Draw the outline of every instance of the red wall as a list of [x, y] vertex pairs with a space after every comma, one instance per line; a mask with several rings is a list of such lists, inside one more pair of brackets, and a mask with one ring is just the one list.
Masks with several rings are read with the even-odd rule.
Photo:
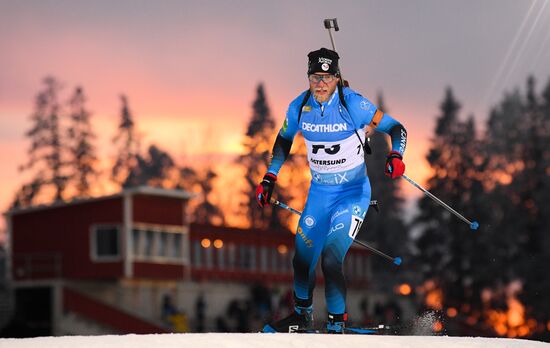
[[[123, 218], [123, 206], [121, 197], [112, 198], [56, 207], [51, 207], [38, 210], [12, 214], [12, 247], [14, 258], [14, 279], [24, 279], [28, 277], [16, 271], [25, 262], [30, 262], [20, 256], [34, 254], [33, 262], [37, 262], [36, 256], [42, 255], [42, 258], [53, 257], [54, 253], [60, 254], [62, 259], [61, 276], [68, 278], [117, 278], [122, 275], [123, 267], [122, 261], [93, 263], [90, 259], [90, 229], [93, 224], [117, 224], [122, 226]], [[38, 269], [38, 264], [33, 264], [33, 269]], [[39, 274], [35, 272], [34, 278], [40, 278]]]
[[181, 265], [171, 264], [157, 263], [137, 262], [133, 262], [134, 272], [134, 278], [142, 278], [162, 280], [180, 280], [186, 277], [185, 272], [185, 267]]
[[[13, 214], [12, 219], [14, 267], [14, 279], [47, 278], [58, 276], [66, 278], [94, 278], [98, 279], [119, 278], [124, 276], [123, 256], [124, 258], [123, 213], [124, 209], [122, 197], [116, 197], [27, 211]], [[184, 221], [184, 199], [137, 194], [133, 196], [133, 222], [182, 226]], [[112, 261], [91, 261], [91, 227], [98, 224], [112, 224], [120, 226], [120, 260]], [[140, 278], [167, 279], [180, 279], [184, 273], [184, 268], [180, 265], [156, 263], [136, 262], [134, 266], [134, 276]], [[31, 264], [33, 271], [31, 275], [18, 271]], [[61, 257], [62, 264], [59, 268], [55, 257]], [[23, 257], [32, 255], [32, 259]]]
[[133, 196], [133, 221], [144, 223], [157, 224], [176, 225], [181, 226], [184, 221], [184, 201], [180, 198], [176, 198], [142, 195], [138, 194]]
[[294, 239], [295, 235], [290, 232], [283, 230], [240, 229], [239, 228], [221, 227], [203, 224], [198, 224], [194, 223], [190, 225], [190, 240], [202, 240], [204, 237], [213, 240], [218, 238], [234, 242], [238, 244], [244, 243], [245, 244], [272, 246], [276, 247], [281, 244], [285, 244], [292, 247], [294, 244]]

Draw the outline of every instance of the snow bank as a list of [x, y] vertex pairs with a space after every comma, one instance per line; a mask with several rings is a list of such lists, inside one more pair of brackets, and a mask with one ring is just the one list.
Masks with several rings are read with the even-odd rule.
[[233, 348], [253, 347], [266, 348], [313, 348], [331, 348], [342, 347], [351, 348], [355, 347], [360, 348], [372, 347], [381, 348], [447, 348], [470, 347], [513, 348], [550, 347], [550, 344], [534, 341], [516, 339], [433, 336], [383, 336], [349, 335], [295, 334], [245, 334], [209, 333], [207, 334], [172, 334], [138, 335], [80, 336], [48, 337], [21, 339], [0, 339], [0, 347], [19, 348], [138, 348], [198, 348], [202, 347]]

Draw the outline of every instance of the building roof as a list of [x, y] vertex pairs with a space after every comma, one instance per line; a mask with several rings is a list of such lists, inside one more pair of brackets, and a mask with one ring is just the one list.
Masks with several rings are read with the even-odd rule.
[[86, 203], [101, 201], [125, 196], [126, 195], [133, 195], [140, 194], [152, 196], [157, 196], [182, 199], [184, 200], [192, 198], [196, 196], [196, 194], [177, 189], [166, 189], [147, 186], [137, 186], [124, 189], [116, 194], [87, 198], [77, 198], [70, 201], [60, 201], [48, 204], [43, 204], [21, 208], [12, 208], [4, 213], [5, 216], [9, 216], [31, 212], [69, 206]]

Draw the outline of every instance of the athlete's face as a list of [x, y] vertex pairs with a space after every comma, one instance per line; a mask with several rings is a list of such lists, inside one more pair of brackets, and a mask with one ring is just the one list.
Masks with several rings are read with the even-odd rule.
[[339, 78], [333, 75], [326, 73], [317, 73], [315, 74], [309, 75], [309, 80], [310, 90], [316, 100], [320, 103], [327, 101], [329, 97], [333, 94], [339, 82]]

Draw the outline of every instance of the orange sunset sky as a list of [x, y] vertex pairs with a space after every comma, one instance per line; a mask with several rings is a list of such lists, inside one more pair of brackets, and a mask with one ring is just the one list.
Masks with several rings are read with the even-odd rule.
[[[462, 105], [461, 118], [473, 114], [481, 130], [489, 109], [508, 91], [524, 86], [527, 75], [532, 73], [543, 86], [550, 76], [550, 7], [547, 0], [518, 1], [514, 0], [328, 1], [215, 1], [211, 0], [149, 1], [128, 0], [114, 1], [14, 1], [0, 0], [0, 182], [0, 210], [6, 211], [18, 187], [27, 179], [16, 168], [24, 163], [29, 143], [23, 135], [31, 126], [29, 118], [42, 78], [48, 75], [56, 76], [64, 85], [62, 100], [66, 100], [77, 85], [82, 86], [87, 96], [97, 140], [98, 154], [106, 168], [114, 153], [110, 145], [119, 120], [119, 94], [126, 94], [145, 148], [153, 142], [170, 153], [182, 164], [192, 165], [197, 157], [215, 160], [219, 154], [238, 154], [258, 83], [264, 83], [272, 115], [281, 125], [288, 103], [307, 86], [306, 73], [307, 53], [322, 46], [331, 47], [322, 19], [337, 17], [341, 30], [335, 34], [336, 47], [340, 54], [342, 73], [355, 89], [375, 102], [378, 91], [383, 91], [389, 113], [403, 123], [409, 132], [409, 142], [405, 159], [408, 175], [422, 184], [429, 173], [425, 157], [445, 86], [451, 86]], [[405, 184], [405, 195], [418, 198], [417, 190]]]

